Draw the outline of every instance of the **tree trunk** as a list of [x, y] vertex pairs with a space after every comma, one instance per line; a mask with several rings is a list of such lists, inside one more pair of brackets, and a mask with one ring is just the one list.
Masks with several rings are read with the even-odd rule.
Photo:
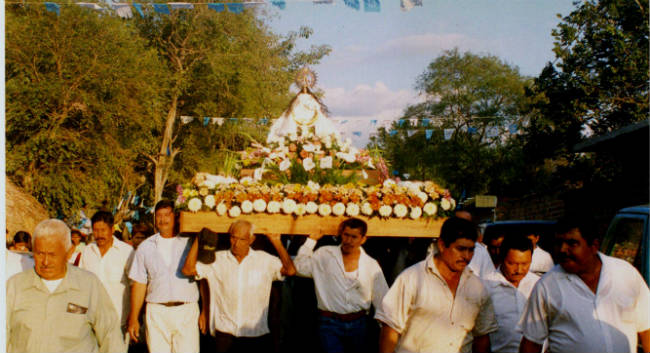
[[155, 159], [156, 160], [154, 174], [154, 204], [155, 204], [162, 199], [162, 195], [174, 158], [178, 151], [174, 151], [172, 144], [173, 138], [172, 138], [174, 122], [175, 122], [178, 97], [176, 94], [172, 99], [171, 106], [169, 110], [160, 150]]

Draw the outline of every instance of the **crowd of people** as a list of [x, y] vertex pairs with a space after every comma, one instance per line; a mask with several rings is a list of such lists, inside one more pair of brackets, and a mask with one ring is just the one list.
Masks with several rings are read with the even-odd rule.
[[[229, 247], [217, 248], [217, 235], [208, 231], [192, 236], [180, 236], [177, 231], [177, 217], [173, 202], [162, 200], [154, 208], [156, 234], [149, 236], [147, 229], [135, 229], [132, 245], [115, 236], [113, 214], [101, 210], [92, 217], [92, 241], [84, 242], [85, 235], [54, 219], [43, 221], [29, 234], [16, 235], [13, 249], [7, 252], [6, 338], [8, 352], [198, 352], [206, 347], [201, 334], [210, 336], [209, 350], [219, 352], [274, 352], [273, 302], [274, 284], [296, 277], [313, 279], [319, 342], [302, 348], [305, 352], [631, 352], [650, 352], [650, 290], [636, 269], [630, 263], [599, 253], [597, 235], [588, 219], [571, 215], [558, 222], [555, 231], [556, 266], [551, 255], [537, 246], [539, 234], [496, 235], [484, 240], [468, 212], [460, 211], [443, 223], [439, 236], [423, 257], [388, 281], [379, 262], [364, 250], [368, 225], [359, 218], [349, 218], [340, 223], [335, 244], [325, 242], [326, 236], [319, 229], [290, 246], [280, 234], [265, 234], [269, 251], [252, 248], [256, 238], [255, 225], [245, 220], [235, 220], [229, 228]], [[285, 309], [299, 311], [299, 296], [288, 297]], [[287, 249], [296, 244], [298, 248], [293, 257]]]

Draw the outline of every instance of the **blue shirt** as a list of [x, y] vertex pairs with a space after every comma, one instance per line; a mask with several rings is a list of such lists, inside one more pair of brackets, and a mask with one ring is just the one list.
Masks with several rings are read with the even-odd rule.
[[171, 261], [167, 264], [158, 248], [158, 242], [162, 237], [158, 233], [142, 242], [136, 251], [129, 274], [130, 279], [140, 283], [147, 284], [146, 302], [151, 303], [182, 302], [190, 303], [198, 301], [199, 297], [198, 287], [193, 278], [184, 276], [181, 271], [190, 248], [188, 244], [189, 238], [174, 236], [173, 240]]

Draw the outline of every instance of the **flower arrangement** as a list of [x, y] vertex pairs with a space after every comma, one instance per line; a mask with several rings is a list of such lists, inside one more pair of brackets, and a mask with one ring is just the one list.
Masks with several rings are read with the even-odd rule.
[[381, 180], [388, 178], [388, 171], [385, 161], [379, 156], [371, 155], [369, 151], [352, 147], [350, 139], [343, 140], [338, 135], [334, 134], [319, 137], [308, 129], [305, 129], [306, 133], [289, 135], [281, 138], [275, 139], [266, 146], [256, 143], [241, 153], [242, 165], [246, 168], [254, 169], [253, 178], [258, 181], [270, 179], [283, 184], [306, 184], [309, 180], [322, 184], [345, 184], [356, 181], [357, 177], [356, 173], [342, 173], [346, 170], [361, 171], [365, 176], [365, 170], [376, 169], [380, 172]]
[[227, 215], [234, 218], [242, 214], [264, 213], [293, 215], [299, 217], [304, 215], [317, 214], [324, 217], [345, 215], [353, 217], [360, 215], [371, 217], [418, 219], [422, 217], [445, 217], [451, 214], [456, 203], [447, 190], [441, 188], [431, 181], [419, 182], [397, 182], [388, 178], [381, 184], [368, 186], [363, 184], [348, 183], [341, 185], [324, 184], [308, 181], [306, 185], [298, 184], [279, 184], [271, 185], [256, 181], [249, 177], [238, 180], [224, 178], [222, 183], [199, 186], [193, 183], [178, 186], [176, 204], [178, 208], [192, 212], [205, 211], [213, 211], [222, 216]]

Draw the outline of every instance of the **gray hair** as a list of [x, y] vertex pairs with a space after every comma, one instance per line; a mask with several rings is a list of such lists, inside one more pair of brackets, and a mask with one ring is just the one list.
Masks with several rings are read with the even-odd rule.
[[237, 220], [230, 225], [228, 232], [231, 235], [237, 231], [243, 228], [246, 229], [247, 227], [249, 237], [252, 237], [254, 234], [255, 225], [246, 220]]
[[71, 238], [71, 233], [70, 229], [63, 221], [56, 219], [49, 219], [43, 221], [38, 224], [34, 230], [32, 240], [32, 247], [33, 247], [37, 238], [45, 238], [54, 236], [59, 238], [63, 244], [66, 250], [69, 250], [72, 245]]

